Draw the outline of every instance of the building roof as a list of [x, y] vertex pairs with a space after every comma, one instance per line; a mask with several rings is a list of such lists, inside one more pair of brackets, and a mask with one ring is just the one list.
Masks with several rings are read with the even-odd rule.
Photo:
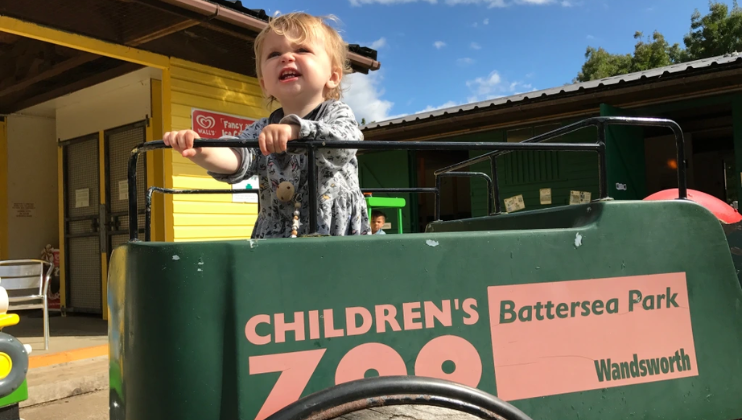
[[[241, 0], [207, 0], [207, 1], [221, 5], [242, 13], [263, 21], [267, 23], [270, 17], [266, 14], [264, 9], [252, 9], [244, 6]], [[373, 60], [377, 60], [377, 51], [370, 48], [361, 46], [358, 44], [349, 44], [349, 48], [350, 52], [369, 58]]]
[[[35, 25], [155, 53], [251, 77], [256, 77], [253, 41], [270, 19], [264, 10], [246, 8], [240, 0], [72, 0], [43, 2], [44, 7], [33, 1], [0, 0], [0, 13], [3, 17], [31, 24], [28, 30], [33, 31]], [[0, 77], [0, 95], [0, 115], [14, 113], [139, 69], [141, 65], [116, 58], [77, 49], [5, 31], [0, 31]], [[353, 72], [367, 73], [381, 68], [373, 49], [351, 44], [348, 58]]]
[[367, 124], [362, 129], [363, 131], [427, 120], [434, 120], [438, 118], [452, 115], [497, 108], [514, 104], [553, 99], [569, 95], [577, 95], [590, 92], [602, 88], [610, 88], [622, 86], [634, 82], [648, 82], [671, 76], [691, 74], [691, 72], [718, 67], [725, 67], [735, 64], [742, 64], [742, 53], [735, 52], [729, 54], [632, 73], [541, 90], [445, 108]]

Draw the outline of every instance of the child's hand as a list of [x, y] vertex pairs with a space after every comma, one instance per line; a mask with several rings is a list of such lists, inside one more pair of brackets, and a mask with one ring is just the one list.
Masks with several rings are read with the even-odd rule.
[[164, 133], [163, 140], [164, 144], [170, 146], [184, 157], [188, 158], [196, 156], [199, 152], [201, 148], [193, 149], [194, 139], [201, 138], [194, 130], [183, 130], [181, 131], [175, 131]]
[[287, 142], [298, 138], [299, 130], [299, 126], [292, 124], [271, 124], [264, 127], [258, 139], [261, 151], [264, 156], [273, 153], [283, 153], [287, 148]]

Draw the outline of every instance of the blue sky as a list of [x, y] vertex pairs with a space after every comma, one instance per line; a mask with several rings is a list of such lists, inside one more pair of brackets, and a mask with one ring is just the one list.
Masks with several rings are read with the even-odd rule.
[[682, 37], [689, 31], [691, 14], [697, 9], [703, 14], [708, 13], [708, 0], [340, 0], [324, 1], [272, 0], [263, 5], [252, 4], [248, 7], [263, 8], [269, 14], [302, 11], [317, 15], [333, 14], [341, 20], [339, 28], [346, 42], [377, 48], [381, 69], [368, 75], [348, 76], [345, 100], [353, 107], [358, 120], [375, 121], [466, 103], [572, 83], [585, 60], [584, 55], [587, 46], [602, 47], [613, 53], [629, 53], [633, 51], [635, 30], [650, 36], [654, 30], [660, 31], [670, 43], [682, 43]]

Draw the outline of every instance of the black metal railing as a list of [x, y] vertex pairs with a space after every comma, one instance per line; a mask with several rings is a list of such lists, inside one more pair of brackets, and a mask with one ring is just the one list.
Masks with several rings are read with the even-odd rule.
[[[596, 144], [602, 144], [605, 148], [607, 127], [613, 125], [668, 127], [673, 133], [676, 141], [676, 150], [678, 166], [677, 172], [678, 182], [679, 198], [683, 199], [687, 198], [687, 178], [685, 160], [684, 138], [681, 127], [675, 122], [669, 119], [632, 117], [592, 117], [577, 122], [525, 140], [520, 143], [539, 143], [577, 131], [584, 128], [597, 127], [598, 140]], [[495, 212], [500, 214], [499, 182], [498, 183], [496, 158], [513, 151], [504, 149], [492, 151], [476, 157], [434, 171], [434, 176], [438, 177], [439, 175], [462, 169], [474, 164], [490, 159], [494, 184]], [[601, 198], [607, 197], [607, 178], [605, 161], [601, 161], [599, 168], [599, 194]]]
[[[288, 143], [287, 148], [291, 150], [305, 149], [309, 162], [315, 162], [316, 149], [331, 149], [433, 151], [487, 151], [483, 155], [434, 171], [436, 188], [371, 188], [361, 190], [365, 192], [403, 193], [435, 193], [435, 221], [440, 219], [441, 177], [479, 177], [488, 182], [488, 213], [500, 213], [500, 201], [496, 157], [516, 151], [540, 151], [597, 152], [599, 164], [599, 199], [607, 199], [606, 154], [606, 130], [609, 125], [628, 125], [665, 127], [670, 129], [675, 136], [677, 150], [679, 199], [687, 198], [687, 188], [683, 134], [679, 125], [672, 120], [652, 118], [620, 117], [592, 117], [518, 143], [496, 142], [408, 142], [386, 141], [296, 141]], [[161, 141], [153, 141], [139, 145], [131, 151], [128, 168], [130, 236], [131, 241], [138, 241], [137, 216], [137, 162], [139, 154], [168, 147]], [[257, 190], [177, 190], [151, 186], [146, 196], [145, 240], [150, 240], [151, 198], [153, 192], [180, 194], [192, 194], [257, 193]], [[310, 224], [309, 233], [317, 233], [317, 163], [308, 165]], [[598, 127], [598, 140], [594, 143], [543, 143], [587, 127]], [[244, 140], [196, 139], [193, 147], [231, 147], [258, 148], [258, 140]], [[480, 172], [456, 172], [460, 169], [489, 159], [491, 163], [492, 177]]]

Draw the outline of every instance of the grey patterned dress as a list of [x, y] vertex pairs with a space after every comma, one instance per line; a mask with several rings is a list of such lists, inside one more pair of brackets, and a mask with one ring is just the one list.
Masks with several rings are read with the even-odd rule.
[[[214, 179], [233, 184], [258, 174], [260, 211], [251, 238], [278, 238], [291, 236], [293, 216], [296, 201], [300, 203], [299, 236], [309, 234], [309, 222], [307, 158], [305, 149], [296, 149], [290, 152], [263, 156], [259, 149], [234, 148], [241, 162], [237, 172], [228, 175], [208, 172]], [[317, 163], [318, 191], [318, 234], [341, 236], [346, 235], [366, 235], [371, 233], [366, 205], [358, 180], [358, 165], [355, 149], [318, 149], [315, 154]], [[268, 118], [262, 118], [245, 129], [238, 137], [242, 139], [256, 139], [267, 124], [292, 123], [300, 126], [299, 139], [324, 140], [363, 140], [363, 136], [350, 106], [340, 101], [330, 100], [324, 102], [303, 118], [293, 115], [284, 116], [282, 109], [275, 110]], [[295, 193], [289, 200], [282, 201], [277, 194], [278, 186], [287, 182], [291, 184]]]

